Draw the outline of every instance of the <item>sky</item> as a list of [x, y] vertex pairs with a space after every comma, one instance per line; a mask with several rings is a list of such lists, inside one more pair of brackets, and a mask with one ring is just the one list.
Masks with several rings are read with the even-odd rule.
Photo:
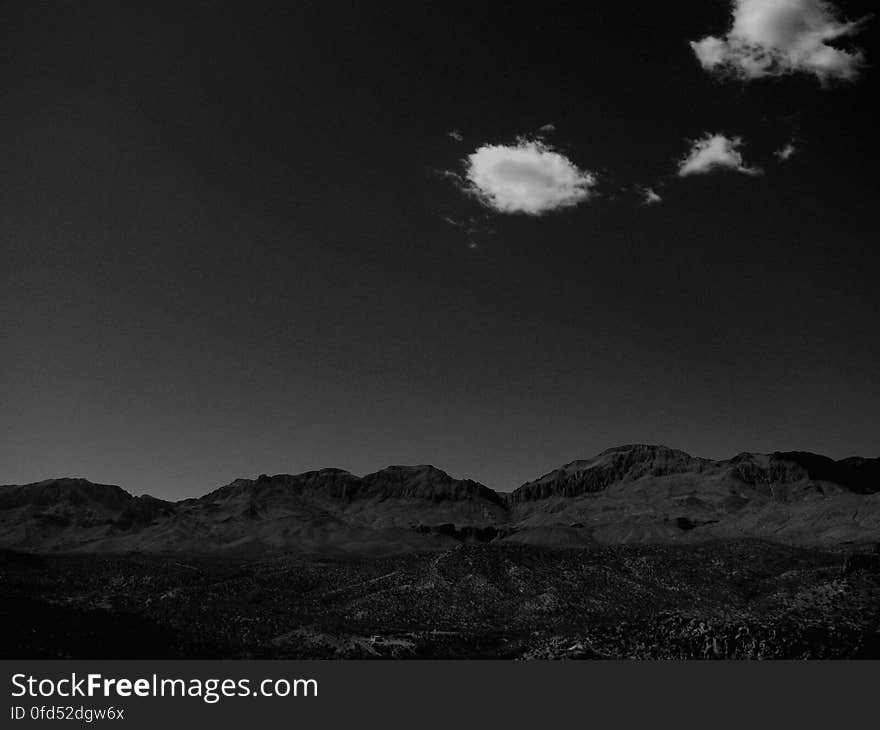
[[197, 496], [237, 478], [339, 466], [361, 475], [391, 464], [429, 464], [505, 491], [565, 463], [625, 443], [659, 443], [717, 459], [745, 451], [808, 450], [833, 456], [880, 456], [880, 364], [877, 145], [877, 24], [871, 3], [759, 0], [664, 3], [547, 3], [526, 12], [477, 4], [364, 3], [26, 2], [0, 3], [0, 257], [0, 484], [76, 475], [169, 499]]

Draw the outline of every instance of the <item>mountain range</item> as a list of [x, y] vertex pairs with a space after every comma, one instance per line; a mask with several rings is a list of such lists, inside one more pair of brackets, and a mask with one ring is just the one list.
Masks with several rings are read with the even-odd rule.
[[59, 478], [23, 485], [0, 486], [0, 547], [25, 552], [153, 553], [243, 555], [285, 552], [370, 555], [442, 550], [463, 542], [515, 542], [558, 547], [626, 543], [690, 543], [749, 536], [794, 545], [834, 547], [880, 542], [880, 458], [833, 459], [805, 452], [743, 453], [726, 460], [709, 460], [657, 445], [628, 445], [609, 449], [592, 458], [571, 462], [509, 492], [497, 492], [475, 481], [455, 478], [432, 466], [391, 466], [361, 478], [339, 468], [236, 480], [199, 498], [170, 502], [145, 495], [135, 497], [120, 487], [76, 478]]

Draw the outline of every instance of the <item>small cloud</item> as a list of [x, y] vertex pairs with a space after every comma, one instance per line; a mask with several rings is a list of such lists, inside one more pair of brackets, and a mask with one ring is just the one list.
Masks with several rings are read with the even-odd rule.
[[732, 26], [724, 37], [709, 36], [689, 44], [703, 68], [709, 71], [727, 73], [747, 80], [799, 72], [811, 74], [824, 83], [830, 80], [855, 80], [864, 65], [864, 53], [858, 49], [848, 51], [830, 44], [859, 32], [866, 18], [855, 21], [843, 21], [833, 3], [826, 0], [732, 0]]
[[793, 143], [788, 143], [783, 147], [775, 152], [774, 151], [774, 155], [781, 161], [787, 161], [797, 152], [797, 148], [795, 147]]
[[475, 250], [479, 248], [478, 244], [474, 241], [470, 240], [466, 243], [467, 248], [472, 249], [470, 250]]
[[454, 129], [446, 133], [446, 137], [447, 136], [454, 140], [458, 142], [462, 141], [464, 138], [462, 134], [457, 130]]
[[655, 205], [663, 202], [663, 198], [650, 187], [640, 187], [639, 191], [642, 197], [642, 205]]
[[580, 169], [567, 158], [541, 141], [521, 138], [513, 145], [483, 145], [465, 159], [466, 189], [486, 206], [498, 212], [509, 213], [521, 213], [537, 216], [548, 212], [578, 205], [591, 197], [597, 182], [595, 174]]
[[682, 177], [724, 170], [730, 170], [749, 175], [760, 175], [763, 171], [759, 168], [746, 166], [739, 149], [744, 144], [741, 137], [729, 138], [722, 134], [714, 134], [708, 133], [703, 137], [694, 141], [689, 152], [679, 163], [678, 175]]
[[540, 127], [538, 131], [542, 133], [551, 133], [556, 131], [556, 126], [552, 123], [547, 123]]

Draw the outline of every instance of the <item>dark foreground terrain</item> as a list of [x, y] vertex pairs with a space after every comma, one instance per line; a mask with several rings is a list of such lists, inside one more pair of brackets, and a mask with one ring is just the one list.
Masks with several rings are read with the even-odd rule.
[[381, 558], [307, 559], [281, 556], [251, 563], [155, 556], [39, 556], [0, 552], [0, 656], [11, 658], [156, 658], [160, 657], [289, 658], [880, 658], [880, 573], [877, 556], [816, 551], [751, 540], [682, 545], [626, 545], [560, 550], [519, 544], [463, 544], [448, 551]]

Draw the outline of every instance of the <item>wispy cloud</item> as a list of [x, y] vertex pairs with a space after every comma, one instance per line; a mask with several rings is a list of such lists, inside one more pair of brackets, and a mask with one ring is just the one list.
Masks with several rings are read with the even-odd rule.
[[706, 174], [718, 171], [728, 170], [750, 175], [758, 175], [763, 172], [760, 168], [747, 166], [739, 150], [743, 145], [743, 141], [741, 137], [730, 138], [722, 134], [716, 133], [708, 133], [702, 137], [692, 142], [691, 148], [679, 163], [678, 175], [682, 177], [693, 175]]
[[482, 145], [465, 160], [466, 189], [487, 207], [501, 213], [520, 213], [537, 216], [552, 211], [574, 206], [588, 200], [593, 194], [598, 181], [593, 173], [581, 169], [565, 156], [539, 140], [519, 139], [515, 145]]
[[447, 136], [454, 140], [459, 142], [464, 139], [462, 133], [455, 129], [453, 129], [446, 133], [446, 137]]
[[811, 74], [823, 82], [835, 79], [851, 80], [856, 78], [865, 62], [863, 52], [857, 49], [848, 51], [829, 44], [858, 32], [865, 19], [850, 21], [841, 20], [839, 12], [832, 3], [825, 0], [732, 0], [732, 24], [725, 37], [707, 36], [690, 44], [700, 63], [707, 70], [731, 74], [746, 79], [800, 72]]

